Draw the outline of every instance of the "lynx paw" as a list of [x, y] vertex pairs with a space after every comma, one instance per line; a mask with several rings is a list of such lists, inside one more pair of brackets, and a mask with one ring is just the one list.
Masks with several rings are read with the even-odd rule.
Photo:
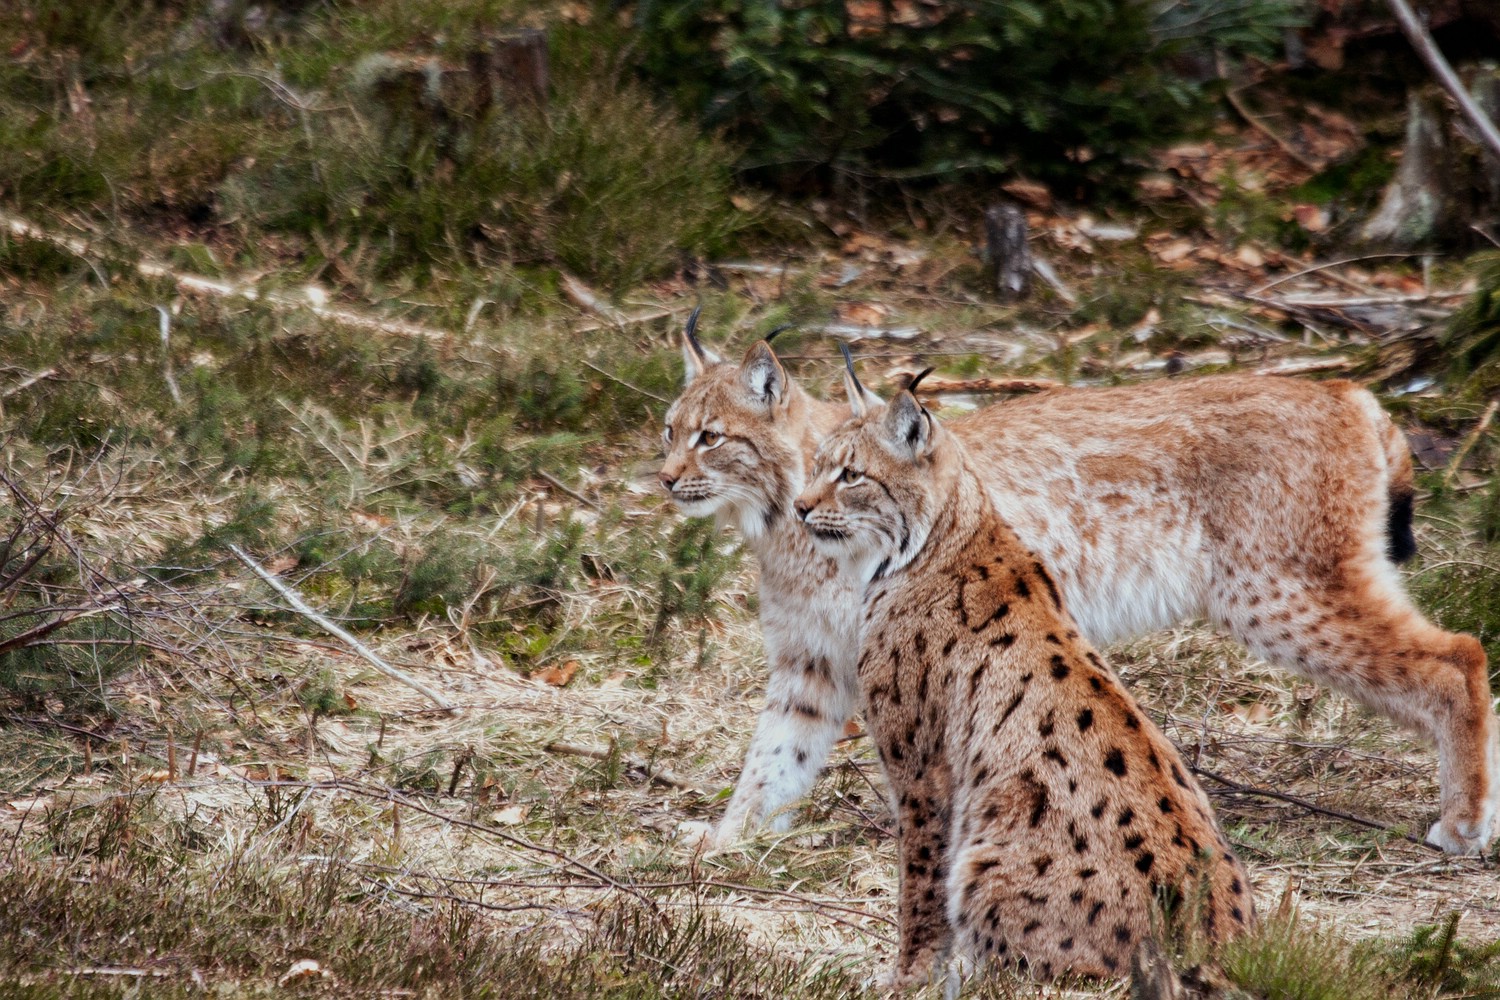
[[1428, 843], [1438, 846], [1446, 852], [1460, 855], [1483, 854], [1494, 838], [1496, 831], [1496, 808], [1494, 802], [1487, 802], [1479, 819], [1475, 821], [1451, 823], [1446, 820], [1440, 820], [1431, 827], [1426, 836]]

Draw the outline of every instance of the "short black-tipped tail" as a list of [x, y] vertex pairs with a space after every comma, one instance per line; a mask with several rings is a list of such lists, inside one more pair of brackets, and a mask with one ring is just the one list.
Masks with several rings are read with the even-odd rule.
[[1413, 513], [1414, 493], [1409, 487], [1405, 489], [1393, 490], [1389, 502], [1387, 533], [1387, 550], [1389, 558], [1396, 563], [1403, 563], [1411, 559], [1417, 552], [1416, 541], [1413, 532]]

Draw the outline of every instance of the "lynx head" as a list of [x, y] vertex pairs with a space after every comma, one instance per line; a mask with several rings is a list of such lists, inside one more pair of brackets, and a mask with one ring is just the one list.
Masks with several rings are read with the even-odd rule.
[[682, 344], [686, 387], [667, 412], [663, 434], [666, 460], [658, 478], [682, 513], [692, 516], [718, 515], [736, 520], [747, 538], [757, 538], [783, 513], [800, 484], [802, 428], [793, 407], [797, 391], [769, 343], [778, 330], [752, 345], [740, 363], [724, 362], [696, 339], [697, 309], [684, 330]]
[[946, 432], [914, 396], [915, 386], [928, 372], [919, 375], [887, 405], [860, 386], [850, 364], [846, 378], [853, 415], [820, 444], [805, 490], [793, 505], [820, 550], [840, 561], [845, 571], [866, 582], [902, 568], [921, 552], [948, 492], [958, 460]]

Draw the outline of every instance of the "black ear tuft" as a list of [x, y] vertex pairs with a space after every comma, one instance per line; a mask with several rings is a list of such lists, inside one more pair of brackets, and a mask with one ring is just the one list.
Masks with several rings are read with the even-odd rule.
[[929, 366], [910, 379], [905, 386], [905, 391], [910, 392], [914, 395], [917, 387], [921, 381], [935, 370], [934, 366]]
[[840, 342], [839, 347], [840, 351], [845, 361], [847, 374], [857, 388], [864, 389], [856, 374], [851, 350], [846, 343]]
[[794, 324], [788, 324], [776, 327], [763, 337], [763, 341], [769, 344], [778, 334], [794, 328]]
[[705, 352], [696, 335], [697, 326], [703, 306], [699, 305], [694, 308], [688, 319], [685, 327], [684, 334], [696, 353], [701, 357], [705, 356]]

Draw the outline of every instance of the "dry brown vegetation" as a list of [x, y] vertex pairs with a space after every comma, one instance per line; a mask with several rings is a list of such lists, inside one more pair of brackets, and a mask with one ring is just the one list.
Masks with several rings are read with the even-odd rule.
[[[858, 731], [842, 742], [792, 830], [703, 857], [675, 837], [680, 820], [715, 818], [737, 771], [763, 691], [753, 567], [732, 536], [668, 510], [654, 483], [660, 415], [678, 387], [677, 325], [701, 302], [707, 338], [731, 352], [778, 324], [799, 324], [776, 342], [799, 379], [825, 395], [838, 383], [837, 338], [854, 339], [870, 380], [936, 363], [950, 407], [981, 406], [1001, 383], [1114, 383], [1232, 369], [1355, 377], [1373, 386], [1409, 431], [1419, 460], [1418, 557], [1407, 578], [1424, 609], [1500, 653], [1500, 492], [1493, 470], [1497, 271], [1450, 256], [1346, 253], [1341, 240], [1389, 172], [1390, 127], [1310, 104], [1272, 130], [1226, 113], [1213, 129], [1154, 153], [1130, 201], [1085, 210], [1025, 178], [1005, 185], [1026, 207], [1034, 252], [1051, 274], [1024, 303], [998, 304], [978, 248], [984, 199], [972, 190], [891, 187], [798, 201], [731, 184], [726, 148], [673, 115], [591, 81], [587, 48], [561, 28], [557, 117], [489, 125], [506, 156], [538, 158], [490, 199], [485, 157], [444, 174], [417, 142], [395, 161], [364, 145], [322, 147], [308, 135], [359, 133], [369, 116], [340, 98], [341, 66], [378, 47], [461, 46], [469, 8], [514, 13], [505, 3], [417, 4], [432, 32], [408, 38], [409, 4], [330, 5], [313, 32], [245, 45], [193, 42], [205, 13], [176, 4], [140, 45], [166, 45], [182, 63], [136, 62], [106, 4], [92, 14], [49, 0], [51, 23], [0, 13], [11, 57], [0, 97], [0, 671], [0, 993], [24, 997], [337, 995], [519, 997], [842, 997], [858, 993], [892, 950], [893, 840], [878, 764]], [[1342, 698], [1269, 668], [1203, 628], [1187, 626], [1112, 649], [1120, 673], [1199, 772], [1252, 876], [1267, 926], [1201, 975], [1264, 1000], [1494, 997], [1500, 975], [1500, 893], [1494, 858], [1446, 858], [1416, 843], [1437, 803], [1434, 754]], [[383, 672], [254, 575], [236, 550], [454, 710]], [[965, 995], [1125, 995], [1124, 985], [1037, 987], [1000, 975]], [[1235, 100], [1264, 116], [1279, 97], [1244, 85]], [[176, 125], [150, 137], [131, 125], [144, 108]], [[44, 35], [67, 28], [76, 46], [51, 62]], [[592, 172], [558, 166], [579, 150], [604, 151]], [[1205, 957], [1184, 941], [1180, 965]]]

